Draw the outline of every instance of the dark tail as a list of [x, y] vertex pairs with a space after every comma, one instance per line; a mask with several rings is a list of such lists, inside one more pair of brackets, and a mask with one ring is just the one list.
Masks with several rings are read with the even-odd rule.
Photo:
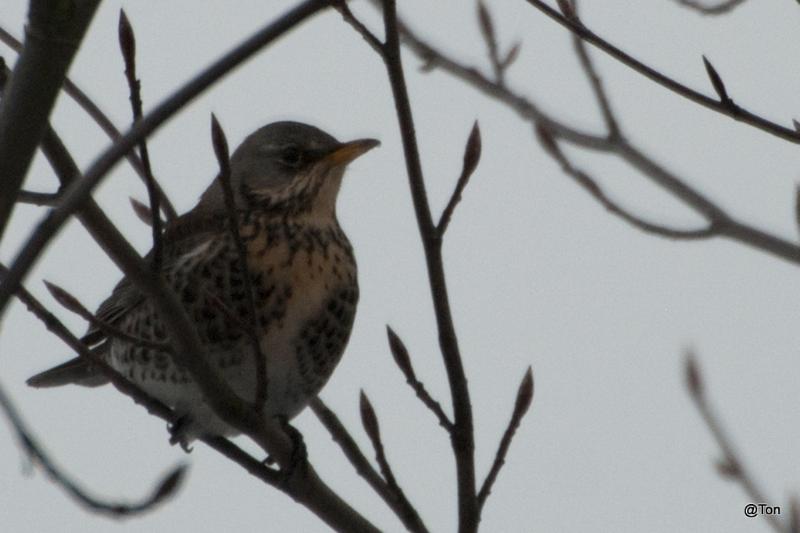
[[90, 363], [86, 361], [82, 358], [78, 357], [33, 376], [26, 381], [28, 385], [38, 388], [46, 388], [72, 384], [90, 387], [94, 387], [106, 384], [109, 380]]

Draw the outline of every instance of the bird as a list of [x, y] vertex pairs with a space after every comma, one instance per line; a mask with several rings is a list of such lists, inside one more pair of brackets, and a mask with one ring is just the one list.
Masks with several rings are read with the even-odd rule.
[[[239, 397], [251, 403], [263, 397], [262, 416], [291, 420], [320, 392], [340, 360], [351, 333], [359, 295], [357, 268], [352, 246], [337, 219], [336, 202], [344, 172], [350, 162], [381, 143], [373, 138], [341, 143], [323, 130], [296, 121], [273, 122], [253, 132], [239, 145], [230, 158], [230, 179], [238, 229], [245, 251], [247, 271], [243, 270], [219, 178], [210, 183], [194, 208], [164, 225], [159, 273], [178, 298], [193, 323], [211, 365]], [[174, 361], [167, 348], [170, 336], [153, 303], [125, 276], [99, 308], [82, 341], [107, 363], [152, 396], [174, 409], [181, 424], [180, 433], [172, 437], [184, 447], [200, 436], [233, 436], [239, 433], [213, 412], [187, 370]], [[108, 383], [108, 378], [86, 359], [78, 357], [28, 378], [28, 385], [42, 388], [73, 384], [94, 387]], [[257, 379], [258, 365], [254, 356], [253, 334], [265, 359], [266, 379]], [[254, 321], [244, 280], [248, 277], [256, 314]], [[153, 262], [153, 250], [144, 259]], [[267, 385], [259, 397], [258, 385]], [[124, 334], [109, 334], [110, 327]]]

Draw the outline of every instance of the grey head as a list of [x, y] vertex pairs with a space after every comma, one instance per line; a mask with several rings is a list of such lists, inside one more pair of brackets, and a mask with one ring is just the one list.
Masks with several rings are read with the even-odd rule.
[[[279, 213], [296, 214], [307, 212], [334, 213], [336, 199], [345, 167], [354, 159], [380, 143], [375, 139], [364, 139], [343, 143], [318, 128], [298, 122], [284, 121], [269, 124], [249, 135], [234, 152], [231, 158], [231, 181], [237, 208], [274, 211]], [[215, 212], [225, 208], [220, 183], [215, 179], [202, 196], [196, 209], [206, 212]]]

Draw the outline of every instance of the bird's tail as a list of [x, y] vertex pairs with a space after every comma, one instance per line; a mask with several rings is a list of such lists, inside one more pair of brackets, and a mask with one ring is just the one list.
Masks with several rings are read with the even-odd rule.
[[70, 384], [75, 384], [88, 387], [94, 387], [103, 385], [109, 382], [105, 375], [98, 371], [95, 366], [81, 357], [77, 357], [33, 376], [26, 381], [28, 385], [38, 388], [47, 388], [60, 386]]

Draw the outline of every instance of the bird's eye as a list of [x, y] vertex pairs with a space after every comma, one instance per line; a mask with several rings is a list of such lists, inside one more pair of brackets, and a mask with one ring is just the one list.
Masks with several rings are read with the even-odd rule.
[[301, 165], [303, 158], [303, 153], [296, 145], [290, 145], [281, 149], [279, 155], [281, 163], [287, 166], [295, 168]]

